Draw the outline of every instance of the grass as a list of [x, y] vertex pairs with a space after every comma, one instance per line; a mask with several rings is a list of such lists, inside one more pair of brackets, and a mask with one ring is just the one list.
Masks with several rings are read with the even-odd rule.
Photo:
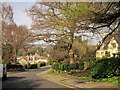
[[62, 75], [64, 73], [60, 72], [54, 72], [54, 70], [52, 68], [48, 70], [50, 71], [46, 72], [51, 75]]
[[[114, 84], [112, 85], [118, 87], [119, 86], [120, 88], [120, 76], [115, 76], [110, 78], [106, 78], [94, 79], [91, 77], [90, 76], [88, 71], [80, 71], [82, 72], [73, 73], [69, 75], [75, 76], [78, 78], [76, 79], [83, 80], [90, 81], [104, 83], [109, 83]], [[54, 76], [57, 75], [63, 75], [66, 73], [62, 72], [54, 72], [53, 68], [52, 70], [51, 68], [47, 73]]]
[[99, 82], [108, 83], [112, 83], [114, 87], [115, 86], [116, 86], [120, 85], [120, 77], [119, 76], [115, 76], [110, 78], [106, 78], [94, 79], [91, 77], [87, 77], [83, 76], [85, 77], [78, 77], [79, 80], [84, 80], [88, 81]]

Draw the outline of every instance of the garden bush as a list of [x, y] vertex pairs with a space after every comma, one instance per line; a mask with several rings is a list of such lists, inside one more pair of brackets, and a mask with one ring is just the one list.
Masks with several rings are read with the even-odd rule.
[[41, 67], [41, 63], [37, 63], [37, 68], [40, 68]]
[[49, 60], [48, 63], [48, 65], [51, 65], [55, 62], [59, 62], [56, 60]]
[[103, 78], [115, 76], [120, 75], [120, 58], [110, 58], [108, 59], [103, 59], [99, 61], [96, 62], [91, 68], [91, 76], [94, 78]]
[[37, 68], [37, 64], [30, 64], [29, 69], [33, 69]]
[[71, 70], [75, 70], [78, 69], [79, 65], [78, 67], [78, 63], [72, 63], [74, 64], [70, 64], [70, 68]]
[[59, 67], [60, 70], [63, 71], [65, 70], [64, 65], [65, 64], [60, 64]]
[[69, 72], [71, 68], [70, 69], [70, 64], [64, 64], [64, 71], [65, 71]]
[[52, 68], [57, 71], [58, 69], [59, 71], [59, 63], [55, 62], [52, 64]]
[[79, 70], [83, 70], [84, 68], [84, 63], [82, 62], [78, 62], [78, 68]]
[[44, 62], [38, 62], [37, 65], [38, 69], [39, 68], [46, 65], [46, 63]]

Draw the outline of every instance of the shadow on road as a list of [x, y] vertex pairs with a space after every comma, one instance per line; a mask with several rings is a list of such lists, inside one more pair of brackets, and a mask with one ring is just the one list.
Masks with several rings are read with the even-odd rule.
[[[30, 88], [28, 89], [36, 88], [41, 85], [40, 81], [42, 81], [42, 79], [40, 80], [30, 80], [29, 78], [29, 80], [25, 77], [16, 77], [12, 76], [14, 77], [8, 77], [4, 82], [3, 80], [2, 87], [3, 89], [8, 88], [15, 88], [13, 89], [17, 88], [15, 89], [20, 88], [24, 88], [22, 89], [27, 88], [25, 89]], [[39, 82], [39, 83], [38, 84], [38, 82]]]

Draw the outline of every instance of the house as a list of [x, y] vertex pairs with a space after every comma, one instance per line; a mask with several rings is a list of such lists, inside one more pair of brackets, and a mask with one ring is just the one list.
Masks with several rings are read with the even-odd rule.
[[17, 60], [19, 64], [21, 60], [23, 60], [21, 61], [26, 63], [27, 62], [31, 64], [34, 64], [40, 62], [45, 62], [47, 65], [48, 59], [49, 58], [42, 56], [40, 56], [36, 54], [33, 55], [31, 53], [30, 55], [18, 57]]
[[38, 54], [32, 55], [32, 53], [29, 57], [27, 54], [26, 59], [27, 61], [32, 64], [40, 62], [45, 62], [47, 64], [48, 61], [47, 57], [36, 55]]
[[48, 59], [47, 58], [43, 56], [39, 56], [36, 62], [38, 63], [39, 62], [45, 62], [47, 65]]
[[17, 62], [23, 66], [27, 65], [28, 64], [30, 63], [27, 61], [27, 57], [25, 56], [21, 57], [19, 57], [17, 58]]
[[114, 34], [112, 35], [111, 35], [108, 37], [106, 39], [102, 46], [101, 46], [99, 50], [96, 51], [96, 58], [100, 58], [107, 57], [107, 58], [114, 57], [115, 55], [115, 57], [119, 56], [120, 50], [120, 36], [116, 34], [117, 35]]

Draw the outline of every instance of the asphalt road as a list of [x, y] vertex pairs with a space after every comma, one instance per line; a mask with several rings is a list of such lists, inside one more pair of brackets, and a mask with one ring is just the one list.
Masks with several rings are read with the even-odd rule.
[[4, 82], [3, 80], [2, 87], [3, 89], [8, 88], [11, 90], [13, 89], [11, 88], [16, 89], [18, 89], [19, 88], [23, 90], [23, 89], [27, 90], [25, 89], [29, 89], [44, 88], [67, 88], [67, 87], [60, 85], [50, 81], [45, 80], [36, 75], [38, 73], [41, 71], [41, 72], [49, 68], [43, 68], [41, 69], [28, 70], [24, 72], [15, 73], [9, 74], [8, 72], [8, 77]]

